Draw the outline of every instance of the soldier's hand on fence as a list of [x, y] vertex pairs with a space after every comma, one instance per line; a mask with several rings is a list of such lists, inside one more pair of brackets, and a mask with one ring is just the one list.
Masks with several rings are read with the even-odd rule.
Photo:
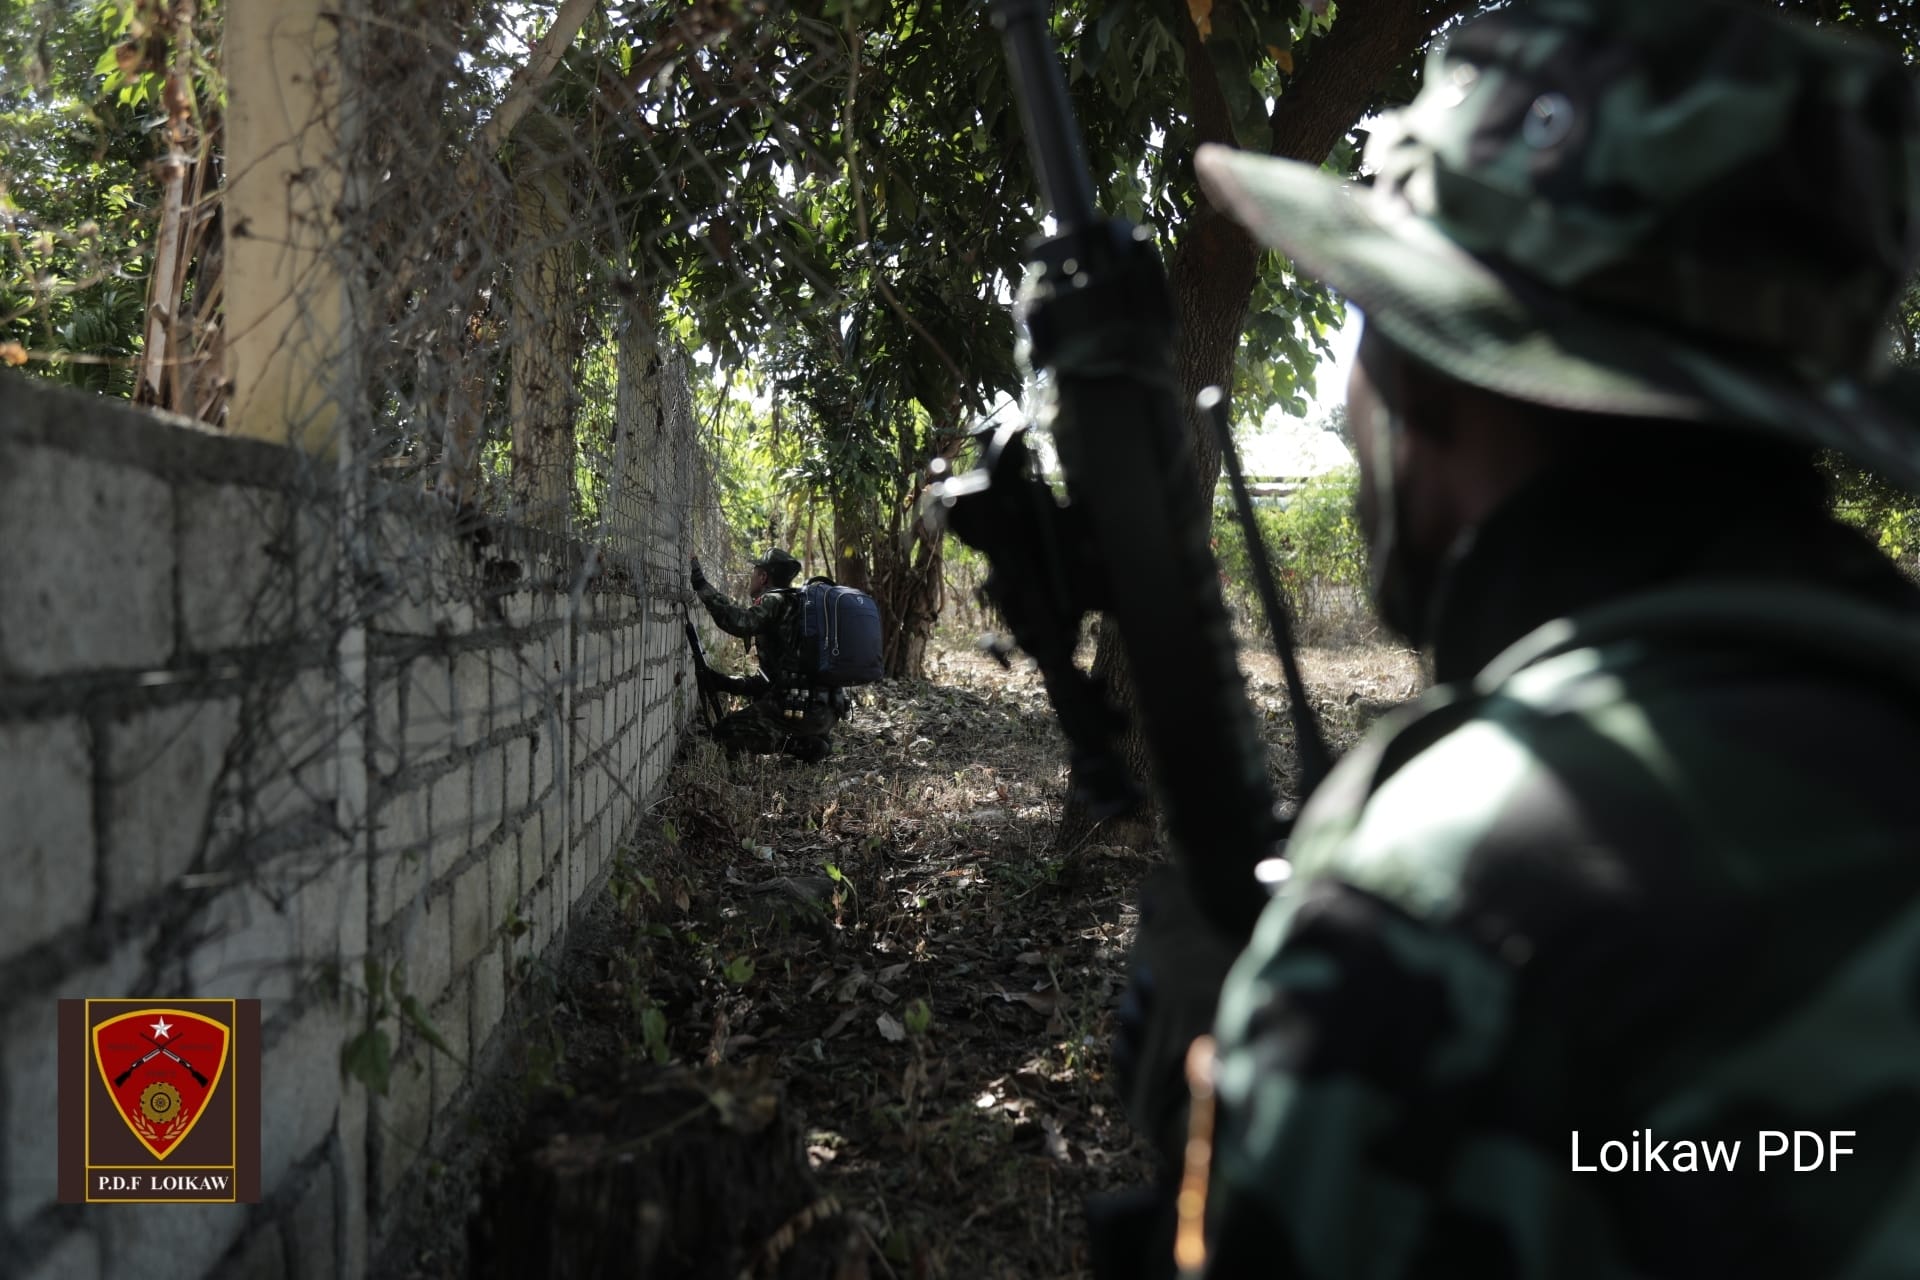
[[707, 587], [708, 583], [697, 556], [691, 556], [689, 582], [693, 590], [697, 592]]
[[1112, 1053], [1119, 1091], [1133, 1127], [1176, 1169], [1184, 1146], [1187, 1091], [1184, 1070], [1185, 1057], [1193, 1039], [1211, 1031], [1219, 990], [1239, 948], [1209, 924], [1193, 901], [1183, 876], [1171, 867], [1151, 874], [1142, 885], [1139, 923], [1130, 960], [1129, 984], [1116, 1015], [1118, 1023]]

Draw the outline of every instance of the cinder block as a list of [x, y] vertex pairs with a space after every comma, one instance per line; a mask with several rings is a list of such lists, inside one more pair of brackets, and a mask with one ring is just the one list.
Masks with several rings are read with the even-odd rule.
[[510, 732], [521, 728], [536, 712], [537, 703], [528, 688], [528, 674], [523, 657], [516, 649], [503, 647], [489, 651], [491, 720], [489, 728], [490, 733]]
[[516, 962], [525, 957], [537, 959], [543, 952], [546, 935], [543, 918], [542, 897], [544, 890], [543, 883], [534, 883], [523, 892], [517, 910], [528, 926], [527, 932], [511, 944], [513, 958]]
[[349, 1276], [363, 1275], [369, 1255], [370, 1232], [367, 1189], [374, 1182], [378, 1167], [370, 1157], [369, 1128], [373, 1121], [373, 1099], [362, 1087], [351, 1085], [338, 1117], [336, 1137], [332, 1152], [340, 1180], [335, 1189], [335, 1208], [342, 1273]]
[[98, 669], [155, 667], [166, 663], [175, 643], [173, 492], [166, 483], [142, 471], [43, 448], [9, 445], [0, 449], [0, 599], [9, 603], [0, 616], [0, 664], [28, 677]]
[[97, 1232], [84, 1230], [64, 1236], [34, 1264], [26, 1272], [27, 1280], [97, 1280], [101, 1274], [101, 1244]]
[[254, 1227], [216, 1274], [223, 1280], [286, 1280], [286, 1253], [280, 1230], [276, 1224], [270, 1222]]
[[309, 1176], [307, 1185], [289, 1214], [284, 1225], [295, 1261], [294, 1280], [337, 1280], [337, 1239], [338, 1225], [335, 1212], [334, 1169], [330, 1163], [318, 1167]]
[[467, 746], [485, 740], [492, 730], [493, 708], [491, 687], [492, 665], [490, 655], [484, 651], [471, 650], [456, 654], [452, 666], [452, 679], [454, 718], [454, 746]]
[[547, 687], [556, 692], [574, 679], [571, 656], [568, 650], [563, 629], [553, 628], [540, 637], [535, 646], [540, 677]]
[[549, 882], [545, 905], [548, 918], [548, 954], [555, 947], [564, 946], [569, 924], [569, 898], [561, 871], [556, 870]]
[[445, 657], [428, 656], [413, 660], [408, 666], [408, 683], [404, 725], [401, 732], [403, 765], [409, 767], [444, 758], [452, 749], [457, 736], [455, 700], [451, 666]]
[[257, 833], [316, 810], [330, 810], [339, 794], [340, 729], [337, 708], [339, 692], [332, 670], [308, 670], [275, 686], [261, 686], [260, 699], [265, 706], [248, 713], [248, 737], [240, 756], [249, 830]]
[[463, 763], [434, 781], [430, 791], [431, 856], [430, 873], [436, 880], [467, 851], [474, 835], [470, 788], [471, 769]]
[[503, 927], [511, 907], [519, 899], [519, 860], [520, 830], [516, 829], [506, 833], [498, 845], [490, 851], [487, 863], [490, 881], [489, 915], [490, 929], [497, 930]]
[[370, 871], [374, 901], [373, 926], [378, 928], [405, 912], [417, 901], [428, 885], [428, 851], [424, 846], [399, 852], [378, 851], [371, 860]]
[[403, 988], [426, 1005], [436, 998], [447, 988], [451, 974], [451, 931], [452, 911], [450, 894], [430, 893], [416, 903], [405, 916], [404, 935], [399, 945], [404, 967]]
[[375, 806], [372, 821], [372, 842], [376, 849], [392, 851], [423, 847], [429, 842], [431, 834], [428, 805], [428, 788], [415, 786], [389, 791]]
[[292, 630], [294, 618], [294, 570], [287, 504], [279, 494], [254, 488], [192, 484], [178, 490], [180, 513], [179, 571], [181, 624], [187, 648], [198, 653], [283, 640]]
[[430, 1057], [433, 1080], [433, 1109], [436, 1117], [441, 1117], [458, 1104], [464, 1093], [471, 1063], [470, 1034], [471, 989], [467, 980], [456, 983], [429, 1011], [429, 1020], [452, 1052], [435, 1049]]
[[585, 891], [589, 878], [588, 867], [588, 831], [583, 825], [574, 832], [574, 837], [567, 851], [567, 871], [564, 904], [567, 917], [570, 922], [572, 908], [579, 902]]
[[4, 1221], [17, 1228], [55, 1200], [58, 1157], [57, 1128], [52, 1119], [57, 1115], [57, 1001], [62, 998], [108, 998], [135, 995], [151, 935], [124, 943], [106, 963], [81, 969], [50, 991], [22, 998], [0, 1022], [0, 1089], [4, 1094], [4, 1144], [0, 1144], [0, 1167], [5, 1175]]
[[475, 843], [484, 840], [498, 824], [505, 810], [505, 747], [496, 745], [480, 747], [472, 757], [472, 802], [471, 817]]
[[189, 955], [186, 968], [191, 994], [201, 998], [256, 998], [274, 1000], [290, 998], [302, 975], [303, 962], [297, 954], [298, 924], [282, 905], [276, 905], [254, 887], [244, 886], [222, 892], [201, 914], [195, 926], [205, 939]]
[[545, 870], [553, 870], [559, 867], [564, 856], [568, 835], [566, 820], [569, 807], [567, 792], [557, 792], [552, 794], [541, 810], [544, 843], [546, 851]]
[[531, 738], [519, 736], [508, 740], [505, 746], [505, 812], [510, 815], [517, 814], [526, 808], [530, 800], [532, 789], [532, 759]]
[[542, 880], [531, 884], [523, 894], [520, 909], [529, 926], [528, 932], [521, 941], [519, 953], [537, 960], [542, 955], [551, 933], [550, 918], [546, 907], [547, 881]]
[[472, 978], [470, 1044], [476, 1057], [485, 1049], [502, 1019], [505, 1006], [505, 988], [502, 950], [494, 950], [482, 955], [474, 968]]
[[323, 844], [294, 855], [274, 871], [291, 881], [289, 909], [296, 922], [298, 953], [310, 966], [364, 955], [367, 925], [367, 866], [359, 852], [336, 835]]
[[330, 620], [342, 616], [339, 606], [340, 586], [340, 564], [338, 555], [340, 512], [335, 502], [322, 499], [302, 499], [295, 502], [291, 526], [294, 543], [294, 587], [296, 628], [303, 634], [310, 633]]
[[87, 733], [79, 720], [0, 725], [0, 803], [10, 889], [0, 896], [0, 958], [12, 956], [88, 919], [92, 909], [98, 856], [92, 822], [92, 765]]
[[261, 1136], [262, 1190], [270, 1195], [280, 1189], [291, 1168], [327, 1140], [341, 1102], [342, 1078], [340, 1067], [342, 1047], [356, 1032], [337, 1007], [322, 1005], [307, 1012], [266, 1049], [260, 1069], [261, 1100], [263, 1123]]
[[402, 764], [404, 729], [401, 705], [401, 680], [398, 675], [384, 674], [376, 677], [372, 698], [372, 712], [368, 750], [370, 768], [379, 775], [390, 775], [398, 771]]
[[540, 816], [536, 812], [529, 814], [520, 827], [515, 838], [518, 860], [516, 897], [508, 900], [521, 903], [521, 917], [528, 920], [524, 904], [529, 893], [544, 871]]
[[179, 1276], [208, 1275], [245, 1230], [248, 1220], [246, 1206], [222, 1204], [131, 1204], [114, 1206], [110, 1214], [99, 1214], [95, 1220], [104, 1244], [104, 1272], [120, 1278], [154, 1271], [162, 1258], [168, 1274]]
[[432, 604], [436, 594], [431, 540], [408, 518], [396, 512], [382, 512], [374, 515], [369, 528], [375, 566], [385, 587], [375, 602], [369, 621], [372, 628], [385, 633], [408, 635], [433, 635], [436, 616]]
[[211, 796], [225, 766], [225, 756], [238, 724], [239, 700], [230, 698], [141, 711], [107, 727], [107, 906], [116, 912], [170, 886], [201, 854]]
[[463, 971], [489, 943], [494, 923], [490, 916], [489, 897], [491, 871], [487, 863], [483, 861], [475, 863], [459, 874], [453, 885], [452, 962], [454, 972]]
[[373, 1098], [373, 1121], [377, 1138], [379, 1179], [374, 1202], [389, 1206], [398, 1205], [397, 1195], [411, 1169], [424, 1153], [431, 1135], [433, 1115], [433, 1077], [427, 1054], [436, 1052], [421, 1044], [406, 1054], [406, 1061], [395, 1066], [389, 1079], [387, 1094]]
[[470, 634], [476, 627], [471, 562], [462, 549], [455, 549], [444, 523], [388, 511], [374, 521], [375, 559], [390, 587], [387, 597], [375, 610], [369, 623], [377, 631], [418, 636]]

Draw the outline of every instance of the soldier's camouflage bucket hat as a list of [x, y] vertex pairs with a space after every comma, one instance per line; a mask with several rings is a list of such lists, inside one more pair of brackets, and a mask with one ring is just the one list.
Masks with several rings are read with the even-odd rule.
[[1366, 154], [1371, 186], [1343, 184], [1308, 166], [1210, 145], [1196, 159], [1205, 190], [1264, 242], [1350, 299], [1391, 341], [1452, 377], [1513, 398], [1586, 412], [1754, 427], [1841, 450], [1910, 488], [1920, 488], [1920, 375], [1890, 368], [1888, 317], [1920, 250], [1920, 93], [1899, 60], [1877, 47], [1732, 6], [1689, 0], [1527, 0], [1466, 25], [1428, 60], [1421, 94], [1375, 132]]
[[772, 580], [783, 585], [790, 582], [802, 567], [801, 562], [784, 549], [774, 547], [752, 562], [754, 568], [764, 570]]

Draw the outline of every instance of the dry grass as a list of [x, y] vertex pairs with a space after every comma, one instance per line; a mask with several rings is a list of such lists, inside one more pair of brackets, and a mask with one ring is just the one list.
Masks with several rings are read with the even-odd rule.
[[[522, 1065], [536, 1080], [588, 1090], [631, 1088], [664, 1058], [766, 1081], [798, 1124], [814, 1176], [874, 1242], [873, 1276], [1059, 1277], [1086, 1274], [1085, 1196], [1148, 1179], [1147, 1153], [1125, 1128], [1108, 1074], [1108, 1045], [1134, 922], [1133, 891], [1151, 856], [1097, 846], [1061, 863], [1051, 851], [1066, 779], [1064, 746], [1030, 663], [1008, 671], [961, 644], [937, 649], [925, 684], [893, 683], [864, 692], [829, 761], [815, 768], [770, 757], [729, 762], [704, 741], [689, 744], [657, 813], [625, 851], [604, 900], [545, 1001], [549, 1034], [521, 1038], [555, 1046], [550, 1060]], [[1303, 654], [1316, 703], [1337, 742], [1347, 742], [1372, 709], [1414, 693], [1421, 675], [1412, 655], [1371, 646]], [[1289, 767], [1284, 691], [1272, 656], [1249, 652], [1243, 663], [1273, 745], [1276, 777]]]

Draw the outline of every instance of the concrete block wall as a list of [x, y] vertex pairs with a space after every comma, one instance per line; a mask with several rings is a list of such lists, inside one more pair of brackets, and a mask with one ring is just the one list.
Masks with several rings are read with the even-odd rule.
[[[27, 1276], [356, 1276], [364, 1273], [441, 1142], [456, 1132], [528, 966], [564, 941], [570, 921], [603, 882], [620, 840], [658, 790], [693, 705], [674, 603], [683, 546], [583, 547], [506, 525], [462, 526], [421, 495], [338, 483], [333, 467], [12, 376], [0, 380], [0, 922], [0, 1271]], [[55, 1204], [55, 1002], [64, 996], [253, 996], [263, 1000], [263, 1203], [253, 1206], [70, 1206]], [[384, 1096], [341, 1073], [341, 1049], [376, 1017], [397, 1051]], [[663, 477], [699, 471], [671, 453], [693, 447], [685, 425], [659, 433], [649, 503], [686, 501]], [[396, 1005], [410, 999], [452, 1052], [438, 1051]], [[383, 983], [372, 1013], [363, 990], [371, 958]]]

